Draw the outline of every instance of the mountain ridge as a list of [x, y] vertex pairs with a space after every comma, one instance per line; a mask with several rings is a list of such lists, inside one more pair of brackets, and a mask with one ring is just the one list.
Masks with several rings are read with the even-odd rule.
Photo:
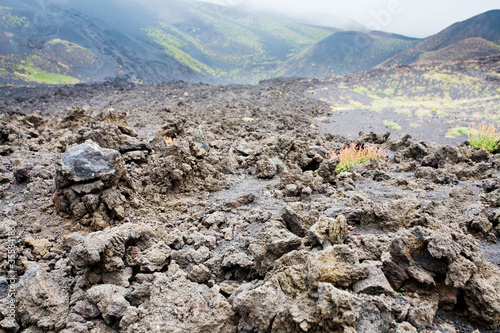
[[377, 31], [368, 33], [351, 31], [337, 32], [311, 47], [299, 55], [282, 64], [280, 73], [286, 76], [325, 76], [329, 74], [342, 75], [350, 72], [363, 71], [368, 70], [379, 64], [385, 60], [414, 44], [418, 40], [409, 37]]
[[492, 10], [455, 24], [428, 38], [420, 39], [379, 31], [345, 31], [332, 28], [302, 24], [243, 11], [239, 7], [223, 6], [192, 0], [165, 0], [161, 6], [149, 7], [137, 1], [127, 0], [127, 7], [119, 0], [90, 0], [83, 2], [75, 0], [0, 0], [0, 85], [70, 84], [110, 80], [116, 77], [126, 77], [133, 82], [147, 84], [166, 81], [176, 81], [214, 83], [253, 83], [281, 76], [324, 77], [332, 74], [338, 75], [385, 66], [432, 61], [453, 61], [500, 54], [500, 10]]
[[412, 48], [401, 53], [387, 60], [383, 65], [404, 64], [410, 64], [419, 60], [419, 58], [427, 53], [442, 49], [470, 38], [478, 37], [496, 44], [500, 44], [500, 9], [485, 12], [463, 21], [454, 24], [434, 35], [424, 39]]
[[[249, 83], [272, 77], [279, 64], [336, 31], [336, 29], [311, 26], [259, 16], [211, 4], [187, 0], [179, 1], [168, 0], [155, 10], [133, 2], [133, 8], [123, 8], [117, 0], [79, 2], [75, 0], [59, 1], [22, 0], [18, 2], [2, 0], [0, 10], [2, 15], [10, 18], [10, 22], [0, 20], [0, 42], [4, 52], [0, 52], [0, 84], [55, 84], [99, 81], [122, 75], [130, 76], [135, 82], [150, 83], [174, 80], [183, 80], [188, 82], [225, 83], [236, 82]], [[45, 45], [53, 40], [62, 40], [68, 45], [77, 44], [82, 52], [92, 54], [98, 61], [98, 66], [76, 66], [63, 57], [55, 57]]]
[[280, 66], [280, 74], [286, 76], [322, 77], [330, 74], [341, 75], [356, 71], [363, 71], [383, 66], [404, 65], [426, 61], [443, 61], [466, 60], [472, 58], [500, 54], [500, 10], [492, 10], [454, 24], [434, 35], [423, 39], [419, 39], [377, 31], [365, 32], [337, 32], [318, 43], [312, 46], [301, 54], [287, 61]]

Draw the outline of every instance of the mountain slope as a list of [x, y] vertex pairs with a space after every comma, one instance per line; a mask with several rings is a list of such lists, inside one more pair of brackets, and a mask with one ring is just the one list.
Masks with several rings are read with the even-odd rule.
[[428, 52], [420, 56], [417, 63], [429, 61], [450, 61], [465, 60], [480, 57], [485, 57], [500, 54], [500, 45], [486, 40], [479, 37], [473, 37], [458, 42], [449, 46], [430, 52]]
[[420, 41], [396, 35], [377, 32], [364, 33], [360, 32], [338, 32], [327, 38], [298, 55], [282, 64], [279, 69], [279, 74], [286, 76], [325, 76], [329, 74], [335, 74], [339, 75], [356, 71], [363, 71], [379, 66], [384, 66], [396, 64], [409, 64], [417, 62], [465, 60], [478, 57], [500, 54], [500, 10], [492, 10], [451, 26], [437, 34]]
[[[76, 10], [67, 5], [60, 5], [54, 1], [38, 1], [32, 0], [4, 1], [0, 2], [4, 7], [0, 8], [3, 17], [12, 17], [23, 24], [11, 24], [7, 22], [0, 22], [0, 34], [2, 38], [0, 61], [0, 83], [9, 84], [69, 84], [84, 82], [100, 81], [122, 75], [127, 75], [140, 82], [152, 82], [174, 80], [197, 81], [204, 77], [188, 67], [177, 62], [174, 58], [166, 56], [162, 49], [150, 42], [144, 32], [128, 31], [111, 20], [100, 20], [83, 11]], [[111, 0], [101, 1], [92, 0], [84, 2], [101, 8], [103, 14], [109, 13], [109, 18], [113, 18], [112, 13], [120, 13], [118, 4]], [[130, 15], [124, 19], [130, 18], [129, 22], [133, 22]]]
[[304, 76], [309, 77], [314, 76], [323, 77], [329, 74], [335, 74], [340, 75], [351, 72], [358, 71], [364, 71], [370, 69], [405, 49], [409, 48], [417, 42], [417, 40], [397, 35], [380, 32], [374, 32], [366, 33], [349, 31], [347, 32], [337, 32], [298, 55], [282, 64], [279, 70], [281, 75], [288, 76]]
[[[421, 57], [425, 57], [427, 53], [439, 50], [455, 45], [468, 39], [477, 37], [496, 44], [500, 44], [500, 10], [492, 10], [476, 16], [462, 22], [455, 23], [437, 34], [423, 40], [410, 49], [404, 51], [385, 62], [384, 65], [401, 64], [409, 64], [418, 61]], [[478, 45], [469, 42], [460, 46], [468, 46], [468, 50], [462, 50], [460, 52], [469, 53], [474, 56], [474, 47]], [[459, 46], [454, 46], [458, 50]]]
[[250, 14], [221, 6], [188, 0], [164, 0], [152, 6], [133, 0], [0, 0], [0, 84], [68, 84], [103, 80], [120, 75], [127, 75], [137, 82], [148, 83], [175, 80], [194, 82], [232, 82], [247, 83], [274, 76], [275, 70], [279, 64], [331, 34], [335, 29], [314, 27]]
[[246, 12], [241, 9], [192, 0], [162, 0], [145, 2], [137, 0], [0, 0], [0, 85], [70, 84], [101, 81], [123, 75], [138, 83], [150, 83], [176, 80], [211, 83], [253, 83], [278, 76], [322, 76], [368, 70], [376, 66], [429, 61], [460, 60], [497, 54], [500, 40], [500, 10], [491, 11], [453, 25], [440, 33], [421, 41], [402, 36], [380, 32], [352, 32], [301, 24]]
[[[205, 4], [185, 2], [185, 6], [189, 8], [189, 12], [183, 9], [163, 15], [157, 24], [147, 28], [148, 36], [155, 42], [163, 47], [166, 53], [172, 56], [180, 62], [193, 68], [198, 72], [235, 82], [243, 80], [249, 82], [253, 82], [274, 76], [274, 72], [279, 64], [328, 36], [335, 30], [331, 29], [308, 26], [262, 16], [253, 15], [231, 8]], [[178, 15], [180, 10], [184, 15]]]

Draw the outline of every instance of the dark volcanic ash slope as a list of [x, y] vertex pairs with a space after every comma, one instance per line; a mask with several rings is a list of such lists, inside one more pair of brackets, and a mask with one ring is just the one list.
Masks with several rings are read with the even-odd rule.
[[369, 32], [341, 31], [335, 33], [312, 46], [280, 65], [278, 73], [285, 76], [322, 77], [332, 74], [342, 75], [359, 71], [364, 71], [382, 66], [388, 66], [398, 64], [409, 64], [433, 61], [446, 62], [458, 60], [466, 60], [481, 57], [500, 54], [500, 10], [493, 10], [455, 24], [445, 29], [437, 34], [421, 40], [398, 35], [375, 31]]
[[[46, 83], [50, 84], [101, 81], [121, 75], [127, 75], [141, 81], [148, 83], [182, 79], [188, 82], [198, 82], [204, 77], [165, 54], [164, 50], [150, 41], [145, 31], [140, 30], [149, 24], [151, 17], [146, 9], [138, 4], [125, 7], [114, 1], [86, 1], [80, 3], [80, 8], [67, 7], [64, 2], [50, 1], [29, 1], [25, 0], [13, 1], [4, 0], [0, 4], [5, 7], [0, 8], [3, 18], [0, 23], [0, 33], [5, 36], [2, 45], [1, 55], [3, 71], [0, 76], [0, 83], [7, 84]], [[53, 74], [44, 76], [33, 74], [40, 71]], [[15, 75], [16, 71], [27, 75]], [[63, 76], [54, 79], [54, 74]], [[60, 51], [54, 45], [59, 45]]]
[[146, 2], [131, 0], [91, 0], [87, 1], [71, 0], [0, 0], [0, 85], [71, 84], [82, 82], [98, 82], [119, 76], [129, 76], [136, 82], [146, 84], [176, 80], [188, 82], [257, 82], [262, 79], [275, 76], [275, 70], [279, 64], [331, 34], [336, 29], [309, 26], [294, 22], [257, 15], [230, 7], [192, 0], [170, 0]]
[[397, 54], [410, 48], [418, 42], [419, 40], [398, 35], [375, 31], [368, 33], [352, 31], [337, 32], [280, 65], [279, 71], [281, 75], [286, 76], [321, 77], [332, 74], [341, 75], [348, 73], [368, 70], [376, 66]]
[[[500, 274], [497, 242], [499, 235], [500, 155], [469, 147], [426, 142], [403, 136], [369, 133], [350, 140], [331, 133], [325, 135], [310, 125], [314, 118], [328, 115], [329, 106], [304, 92], [327, 84], [318, 80], [272, 80], [253, 86], [213, 86], [176, 83], [147, 86], [116, 83], [59, 89], [24, 89], [31, 96], [17, 102], [25, 114], [0, 115], [0, 219], [0, 277], [16, 276], [15, 322], [7, 316], [9, 281], [0, 278], [0, 329], [8, 332], [451, 332], [492, 331], [500, 326]], [[339, 160], [325, 158], [329, 152], [351, 142], [382, 147], [388, 159], [372, 161], [341, 174], [334, 172]], [[22, 91], [12, 89], [3, 110], [10, 110]], [[15, 244], [15, 266], [9, 266], [7, 244]]]
[[[442, 50], [445, 54], [445, 48], [462, 45], [462, 49], [460, 53], [463, 55], [469, 53], [474, 56], [474, 50], [479, 50], [484, 46], [484, 42], [473, 39], [477, 37], [500, 46], [500, 10], [496, 9], [476, 16], [462, 22], [456, 23], [435, 35], [429, 37], [419, 42], [415, 46], [396, 55], [384, 63], [385, 65], [402, 64], [410, 64], [420, 60], [424, 60], [429, 53], [437, 52]], [[451, 59], [435, 59], [438, 60], [443, 60], [447, 61], [452, 60], [455, 54], [451, 54]], [[468, 44], [463, 42], [468, 40]]]

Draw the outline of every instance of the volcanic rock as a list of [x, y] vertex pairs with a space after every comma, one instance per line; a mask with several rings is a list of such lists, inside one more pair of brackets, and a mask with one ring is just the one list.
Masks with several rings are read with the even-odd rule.
[[16, 310], [19, 316], [20, 323], [24, 328], [33, 325], [43, 330], [61, 330], [66, 324], [66, 319], [69, 309], [69, 296], [49, 275], [44, 269], [37, 265], [35, 265], [27, 271], [19, 281], [16, 297]]
[[130, 196], [132, 186], [128, 181], [127, 174], [122, 157], [118, 151], [101, 147], [89, 140], [83, 144], [70, 148], [61, 158], [56, 167], [56, 193], [54, 197], [55, 206], [58, 211], [67, 213], [78, 218], [86, 217], [93, 217], [96, 213], [100, 216], [104, 215], [111, 219], [121, 220], [125, 217], [124, 206], [128, 200], [125, 195]]

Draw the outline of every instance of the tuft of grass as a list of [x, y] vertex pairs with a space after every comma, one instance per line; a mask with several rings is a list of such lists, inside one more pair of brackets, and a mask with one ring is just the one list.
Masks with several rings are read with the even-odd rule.
[[398, 123], [391, 121], [386, 121], [388, 122], [384, 122], [384, 126], [388, 127], [394, 130], [401, 130], [402, 128]]
[[489, 151], [490, 153], [498, 149], [500, 142], [500, 132], [497, 132], [495, 126], [492, 124], [489, 126], [485, 124], [483, 124], [476, 126], [469, 126], [469, 137], [470, 147], [482, 147]]
[[407, 109], [400, 109], [393, 111], [398, 114], [412, 115], [410, 114], [412, 114], [411, 110]]
[[340, 157], [340, 162], [337, 166], [335, 171], [338, 173], [344, 172], [348, 172], [350, 170], [351, 166], [369, 162], [372, 158], [376, 160], [384, 159], [385, 157], [382, 150], [373, 146], [369, 146], [362, 148], [357, 147], [355, 143], [351, 143], [351, 146], [346, 146], [342, 148], [338, 154], [333, 151], [327, 156], [330, 159], [334, 157]]
[[425, 117], [430, 116], [432, 115], [432, 111], [427, 109], [418, 109], [415, 113], [416, 116], [421, 117]]
[[456, 127], [447, 131], [447, 132], [445, 135], [445, 137], [452, 138], [454, 138], [464, 134], [469, 135], [470, 131], [469, 128], [465, 127]]

